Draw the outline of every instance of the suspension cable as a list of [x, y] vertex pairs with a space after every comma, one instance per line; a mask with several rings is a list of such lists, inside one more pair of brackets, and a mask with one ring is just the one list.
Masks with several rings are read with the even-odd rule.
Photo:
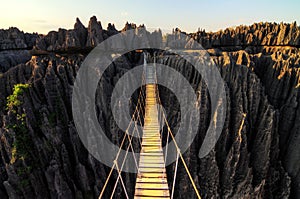
[[163, 115], [164, 119], [166, 123], [167, 127], [171, 137], [178, 152], [180, 156], [180, 160], [181, 159], [187, 173], [189, 177], [195, 191], [197, 196], [198, 196], [199, 199], [201, 198], [199, 192], [191, 175], [188, 168], [186, 163], [180, 151], [180, 148], [179, 148], [174, 136], [168, 123], [166, 118], [164, 114]]
[[[166, 118], [165, 113], [161, 110], [163, 117], [164, 121], [166, 124], [168, 132], [168, 136], [170, 135], [173, 141], [178, 154], [179, 154], [181, 160], [188, 175], [193, 187], [196, 194], [199, 199], [201, 199], [201, 197], [194, 181], [192, 177], [185, 161], [181, 152], [180, 153], [180, 149], [172, 132], [168, 122]], [[157, 92], [157, 96], [159, 103], [161, 103], [160, 96], [159, 97], [159, 92]], [[155, 76], [156, 86], [158, 90], [157, 78], [156, 74]], [[168, 137], [167, 140], [167, 145], [166, 147], [168, 146]], [[166, 156], [167, 156], [167, 152], [168, 152], [166, 148]], [[156, 70], [155, 71], [156, 73]], [[166, 161], [166, 158], [165, 159]]]
[[[136, 131], [135, 130], [134, 128], [133, 133], [131, 137], [129, 136], [128, 129], [126, 131], [126, 135], [127, 135], [129, 140], [129, 144], [126, 151], [125, 156], [122, 162], [121, 169], [118, 168], [117, 159], [117, 158], [115, 159], [114, 164], [116, 165], [118, 172], [118, 177], [115, 183], [112, 194], [111, 193], [111, 198], [112, 198], [116, 190], [117, 184], [119, 181], [120, 179], [121, 181], [122, 185], [125, 192], [126, 193], [127, 193], [126, 186], [125, 188], [124, 184], [121, 174], [121, 170], [123, 169], [125, 162], [126, 159], [128, 154], [129, 148], [130, 146], [133, 151], [134, 152], [132, 144], [132, 140]], [[133, 153], [137, 169], [138, 171], [138, 167], [135, 155]], [[134, 112], [133, 116], [134, 118], [134, 114], [135, 114]], [[131, 121], [133, 121], [132, 119]]]
[[[120, 179], [121, 183], [125, 193], [127, 199], [129, 199], [129, 197], [124, 183], [123, 179], [121, 175], [121, 171], [118, 166], [116, 159], [115, 161], [116, 166], [118, 173], [118, 179]], [[117, 180], [115, 185], [114, 190], [111, 195], [110, 199], [112, 199], [116, 189], [116, 187], [118, 180]]]
[[173, 199], [175, 187], [177, 173], [178, 165], [179, 156], [179, 152], [177, 152], [176, 160], [176, 164], [174, 173], [173, 186], [172, 185], [171, 199]]
[[[113, 170], [116, 168], [118, 175], [111, 197], [112, 198], [116, 190], [117, 184], [120, 180], [125, 193], [127, 199], [129, 198], [122, 176], [122, 171], [129, 151], [129, 147], [134, 152], [132, 141], [134, 134], [137, 132], [140, 145], [141, 145], [141, 140], [139, 135], [139, 131], [137, 127], [137, 121], [141, 122], [140, 110], [145, 106], [145, 102], [140, 99], [145, 99], [145, 96], [143, 92], [143, 82], [145, 82], [145, 71], [143, 71], [142, 78], [141, 89], [139, 94], [138, 101], [133, 114], [130, 122], [126, 130], [118, 152], [114, 161], [114, 163], [107, 178], [100, 194], [99, 199], [102, 197], [107, 186], [108, 182], [111, 177]], [[166, 143], [166, 147], [165, 160], [164, 164], [166, 163], [168, 151], [169, 138], [171, 135], [171, 140], [173, 140], [177, 152], [175, 169], [171, 195], [171, 199], [173, 199], [175, 187], [178, 167], [179, 156], [191, 182], [195, 192], [199, 199], [201, 199], [201, 197], [193, 179], [185, 161], [178, 145], [172, 132], [163, 109], [159, 106], [158, 109], [160, 117], [159, 120], [162, 133], [164, 122], [167, 128], [168, 132]], [[126, 138], [128, 138], [129, 142], [125, 155], [120, 169], [117, 162], [118, 159]], [[156, 72], [156, 67], [154, 67], [155, 79], [155, 85], [156, 101], [157, 105], [161, 104], [161, 100], [159, 94]], [[135, 120], [133, 132], [132, 136], [129, 135], [128, 131], [132, 124], [134, 119]], [[137, 169], [139, 170], [136, 158], [134, 154], [134, 158]], [[162, 139], [163, 133], [160, 134]], [[137, 117], [136, 115], [137, 112]], [[144, 120], [144, 115], [143, 118]]]
[[[126, 191], [127, 193], [126, 188], [124, 185], [124, 184], [121, 174], [121, 170], [123, 169], [125, 162], [126, 159], [128, 154], [129, 148], [130, 146], [133, 151], [134, 152], [132, 144], [132, 140], [136, 131], [136, 127], [133, 131], [133, 133], [131, 137], [129, 137], [129, 135], [128, 131], [126, 131], [127, 137], [128, 135], [129, 143], [129, 144], [126, 151], [125, 156], [123, 160], [121, 165], [121, 169], [118, 168], [117, 159], [114, 160], [116, 161], [114, 161], [118, 171], [118, 177], [115, 183], [113, 191], [111, 197], [114, 195], [117, 185], [117, 184], [120, 179], [122, 184], [124, 191], [125, 189], [125, 193]], [[136, 159], [134, 154], [133, 153], [137, 169], [138, 171], [138, 167]]]
[[[125, 142], [126, 137], [128, 137], [125, 135], [128, 135], [128, 131], [133, 121], [133, 119], [132, 119], [131, 119], [129, 124], [126, 130], [120, 146], [113, 165], [105, 182], [101, 192], [98, 198], [101, 199], [103, 196], [105, 190], [107, 186], [112, 174], [115, 167], [118, 167], [117, 163], [116, 165], [116, 160], [118, 159], [123, 146]], [[142, 88], [139, 94], [138, 100], [138, 104], [140, 100], [142, 95]], [[135, 110], [132, 116], [132, 118], [133, 118], [136, 112], [138, 112], [138, 106], [136, 106]], [[143, 78], [141, 86], [142, 85], [144, 80]], [[127, 148], [127, 152], [128, 154], [128, 149], [130, 148]], [[131, 143], [129, 146], [131, 145], [132, 147]], [[143, 75], [144, 77], [144, 72]], [[122, 166], [121, 169], [122, 171]], [[118, 183], [118, 180], [117, 181]], [[125, 191], [126, 193], [126, 190]]]

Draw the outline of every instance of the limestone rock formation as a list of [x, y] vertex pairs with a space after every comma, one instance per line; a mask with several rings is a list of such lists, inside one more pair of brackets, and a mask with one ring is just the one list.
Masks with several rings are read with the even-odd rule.
[[[57, 31], [51, 31], [46, 35], [38, 39], [36, 44], [35, 49], [40, 50], [51, 52], [65, 52], [73, 50], [81, 51], [88, 50], [88, 51], [99, 44], [104, 40], [113, 35], [114, 35], [120, 32], [115, 28], [114, 24], [109, 23], [106, 31], [102, 27], [101, 22], [97, 21], [97, 19], [95, 16], [91, 17], [87, 29], [77, 17], [74, 29], [69, 30], [61, 29]], [[122, 31], [136, 29], [132, 36], [134, 37], [138, 37], [142, 35], [147, 35], [149, 41], [145, 41], [149, 44], [145, 44], [148, 46], [152, 43], [160, 44], [162, 40], [162, 34], [160, 30], [151, 33], [147, 31], [144, 25], [138, 26], [135, 24], [131, 24], [127, 23]], [[111, 46], [114, 49], [118, 49], [121, 45], [121, 44], [117, 43], [112, 43]], [[121, 41], [129, 47], [134, 44], [130, 41]]]
[[107, 34], [110, 36], [118, 33], [120, 32], [116, 29], [114, 24], [109, 23], [107, 29]]
[[[299, 27], [295, 24], [258, 23], [251, 26], [242, 26], [214, 33], [200, 31], [191, 35], [205, 47], [217, 66], [226, 84], [227, 107], [225, 124], [221, 136], [213, 150], [204, 158], [199, 159], [198, 154], [210, 120], [210, 95], [205, 83], [200, 74], [188, 63], [165, 52], [158, 52], [157, 62], [170, 66], [184, 75], [198, 94], [200, 114], [200, 123], [196, 138], [184, 156], [191, 173], [203, 198], [296, 198], [300, 197], [299, 152], [300, 76]], [[76, 74], [87, 54], [80, 51], [92, 47], [118, 32], [113, 24], [109, 24], [107, 30], [102, 29], [101, 23], [97, 21], [96, 17], [92, 17], [87, 28], [77, 19], [73, 30], [60, 29], [39, 37], [34, 48], [45, 51], [49, 54], [31, 56], [28, 51], [5, 51], [0, 53], [0, 170], [0, 198], [97, 198], [109, 172], [109, 168], [93, 158], [84, 147], [79, 138], [73, 121], [71, 97]], [[99, 122], [105, 129], [110, 140], [117, 145], [123, 133], [114, 122], [109, 106], [111, 93], [119, 78], [130, 69], [143, 63], [143, 55], [138, 52], [131, 52], [120, 57], [106, 70], [97, 90], [95, 103]], [[176, 131], [178, 127], [180, 105], [173, 93], [163, 87], [159, 87], [160, 95], [172, 129]], [[195, 198], [189, 179], [185, 174], [183, 165], [179, 164], [174, 198]], [[0, 44], [6, 43], [2, 49], [18, 48], [31, 45], [32, 39], [28, 39], [19, 32], [14, 29], [1, 35]], [[177, 28], [166, 40], [167, 46], [177, 48], [191, 48], [196, 44], [184, 36], [180, 36]], [[137, 37], [142, 34], [146, 34], [150, 42], [160, 42], [162, 38], [160, 30], [151, 34], [141, 27], [128, 23], [123, 30], [134, 29]], [[10, 105], [7, 97], [12, 95], [14, 86], [21, 83], [31, 85], [18, 94], [18, 106]], [[123, 178], [131, 197], [133, 195], [135, 174], [123, 173]], [[167, 168], [168, 179], [172, 181], [174, 163]], [[115, 198], [125, 197], [120, 185]], [[10, 32], [18, 32], [15, 37], [24, 39], [11, 39]], [[112, 190], [114, 181], [108, 183], [108, 193]], [[117, 179], [117, 172], [113, 172], [112, 178]], [[153, 61], [153, 56], [148, 56], [148, 62]], [[117, 43], [111, 47], [119, 48]]]
[[65, 51], [69, 49], [81, 49], [85, 47], [88, 33], [87, 29], [84, 26], [78, 18], [77, 19], [73, 29], [70, 30], [60, 29], [56, 32], [57, 31], [52, 31], [47, 34], [46, 36], [42, 37], [38, 40], [36, 45], [36, 49], [40, 50], [53, 51]]
[[88, 29], [88, 34], [86, 46], [96, 46], [103, 41], [103, 31], [102, 27], [101, 22], [97, 21], [97, 19], [94, 15], [90, 20], [89, 22]]
[[12, 67], [22, 63], [25, 63], [31, 59], [31, 55], [29, 51], [27, 50], [8, 50], [4, 51], [0, 51], [0, 73], [4, 73], [5, 72]]
[[23, 49], [32, 48], [35, 44], [35, 40], [39, 37], [37, 33], [32, 34], [21, 32], [18, 28], [12, 27], [6, 30], [1, 29], [0, 32], [0, 50], [4, 50]]
[[74, 32], [75, 32], [80, 43], [80, 45], [81, 47], [85, 45], [87, 36], [87, 30], [84, 25], [83, 25], [79, 19], [80, 18], [76, 18], [76, 22], [74, 26]]
[[[221, 47], [249, 46], [268, 46], [266, 45], [275, 46], [280, 46], [284, 45], [295, 46], [300, 46], [300, 28], [295, 22], [291, 24], [281, 23], [280, 24], [274, 23], [256, 23], [250, 26], [246, 26], [242, 25], [234, 28], [229, 28], [215, 32], [205, 32], [205, 30], [199, 30], [198, 32], [189, 34], [189, 35], [201, 44], [204, 48]], [[172, 34], [168, 36], [171, 43], [172, 37], [176, 37], [181, 29], [176, 29]]]
[[12, 27], [6, 30], [2, 29], [0, 31], [0, 74], [8, 70], [8, 69], [21, 63], [24, 63], [30, 60], [31, 56], [28, 50], [32, 49], [35, 44], [36, 39], [40, 37], [37, 33], [29, 34], [30, 33], [25, 33], [21, 31], [17, 28]]

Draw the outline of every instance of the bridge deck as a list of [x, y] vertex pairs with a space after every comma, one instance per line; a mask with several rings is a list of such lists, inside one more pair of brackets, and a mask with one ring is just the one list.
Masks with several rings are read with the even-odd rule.
[[140, 155], [139, 170], [136, 183], [135, 190], [135, 199], [148, 199], [152, 198], [159, 199], [165, 199], [170, 198], [170, 196], [167, 179], [163, 152], [161, 144], [161, 139], [159, 129], [158, 112], [156, 100], [156, 86], [153, 80], [153, 71], [150, 67], [150, 70], [146, 72], [147, 83], [146, 88], [146, 105], [144, 126], [142, 142], [142, 147]]

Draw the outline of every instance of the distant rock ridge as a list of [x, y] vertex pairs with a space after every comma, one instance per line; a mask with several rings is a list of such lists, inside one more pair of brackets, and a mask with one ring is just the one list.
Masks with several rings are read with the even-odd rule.
[[28, 49], [32, 48], [35, 44], [36, 39], [40, 36], [36, 33], [31, 34], [29, 33], [25, 33], [17, 28], [13, 27], [10, 27], [10, 28], [6, 30], [0, 29], [0, 50], [4, 50], [23, 49]]
[[[204, 30], [199, 30], [198, 32], [194, 33], [187, 34], [191, 37], [196, 41], [200, 43], [204, 48], [223, 47], [230, 46], [228, 47], [241, 46], [300, 46], [300, 28], [295, 22], [290, 24], [284, 23], [276, 24], [278, 23], [264, 23], [255, 23], [250, 26], [241, 25], [234, 28], [229, 28], [215, 32], [210, 32], [208, 33]], [[167, 39], [168, 45], [172, 45], [172, 41], [178, 36], [180, 32], [185, 34], [187, 33], [181, 31], [180, 29], [176, 28], [172, 34], [168, 35]], [[182, 38], [183, 41], [180, 47], [183, 48], [187, 48], [191, 47], [191, 42], [184, 40], [187, 38]]]
[[[115, 28], [114, 24], [109, 23], [107, 29], [108, 30], [103, 29], [100, 21], [97, 21], [97, 19], [94, 15], [93, 17], [91, 17], [87, 28], [83, 25], [79, 19], [77, 18], [73, 29], [70, 30], [60, 29], [57, 31], [53, 31], [49, 32], [46, 36], [39, 38], [36, 42], [35, 50], [54, 51], [67, 51], [71, 49], [79, 49], [92, 48], [96, 46], [109, 37], [118, 33], [133, 29], [137, 29], [136, 36], [143, 33], [139, 31], [146, 26], [142, 25], [138, 26], [136, 24], [130, 23], [126, 23], [124, 28], [120, 32]], [[155, 40], [157, 38], [161, 40], [156, 42], [161, 42], [162, 35], [155, 37], [151, 37], [152, 34], [150, 32], [146, 32], [147, 35]], [[157, 32], [152, 33], [157, 36]], [[111, 45], [119, 45], [114, 43]]]
[[[250, 26], [241, 25], [234, 28], [229, 28], [215, 32], [207, 32], [204, 30], [199, 29], [197, 33], [187, 33], [177, 28], [170, 34], [166, 35], [166, 46], [173, 48], [182, 48], [187, 49], [195, 47], [194, 41], [198, 41], [205, 49], [218, 47], [221, 48], [226, 48], [235, 50], [244, 49], [247, 47], [260, 46], [300, 46], [300, 28], [295, 22], [290, 24], [286, 23], [260, 23], [255, 23]], [[89, 19], [88, 27], [85, 27], [77, 17], [73, 29], [68, 30], [61, 28], [56, 31], [50, 31], [47, 35], [43, 35], [24, 33], [16, 28], [11, 28], [7, 30], [0, 30], [0, 50], [33, 48], [37, 50], [50, 51], [66, 51], [72, 49], [77, 49], [92, 48], [96, 46], [104, 40], [113, 35], [128, 30], [145, 28], [144, 24], [137, 26], [136, 24], [127, 22], [122, 30], [118, 31], [113, 24], [109, 23], [107, 29], [103, 29], [101, 22], [94, 16]], [[162, 35], [159, 35], [157, 42], [161, 42]], [[193, 40], [189, 39], [188, 35], [194, 39]], [[187, 35], [186, 37], [183, 36], [179, 34]], [[176, 43], [173, 42], [177, 39]], [[149, 32], [147, 34], [152, 35]]]
[[29, 33], [25, 33], [17, 28], [13, 27], [10, 27], [10, 28], [6, 30], [0, 29], [0, 73], [7, 71], [10, 68], [21, 63], [25, 63], [31, 59], [31, 56], [29, 50], [32, 49], [35, 44], [36, 40], [41, 36], [36, 33], [31, 34]]

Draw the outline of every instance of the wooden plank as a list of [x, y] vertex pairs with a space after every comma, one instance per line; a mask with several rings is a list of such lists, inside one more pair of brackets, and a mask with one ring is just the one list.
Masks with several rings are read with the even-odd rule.
[[[139, 166], [139, 172], [137, 178], [135, 189], [135, 199], [148, 199], [152, 198], [157, 199], [169, 199], [170, 195], [168, 186], [166, 173], [163, 152], [161, 144], [161, 139], [159, 131], [160, 127], [158, 120], [158, 115], [156, 93], [156, 85], [147, 83], [146, 88], [146, 101], [145, 114], [143, 134], [142, 141], [142, 147], [140, 155]], [[154, 82], [154, 71], [150, 68], [145, 69], [147, 70], [146, 77], [146, 82]]]

